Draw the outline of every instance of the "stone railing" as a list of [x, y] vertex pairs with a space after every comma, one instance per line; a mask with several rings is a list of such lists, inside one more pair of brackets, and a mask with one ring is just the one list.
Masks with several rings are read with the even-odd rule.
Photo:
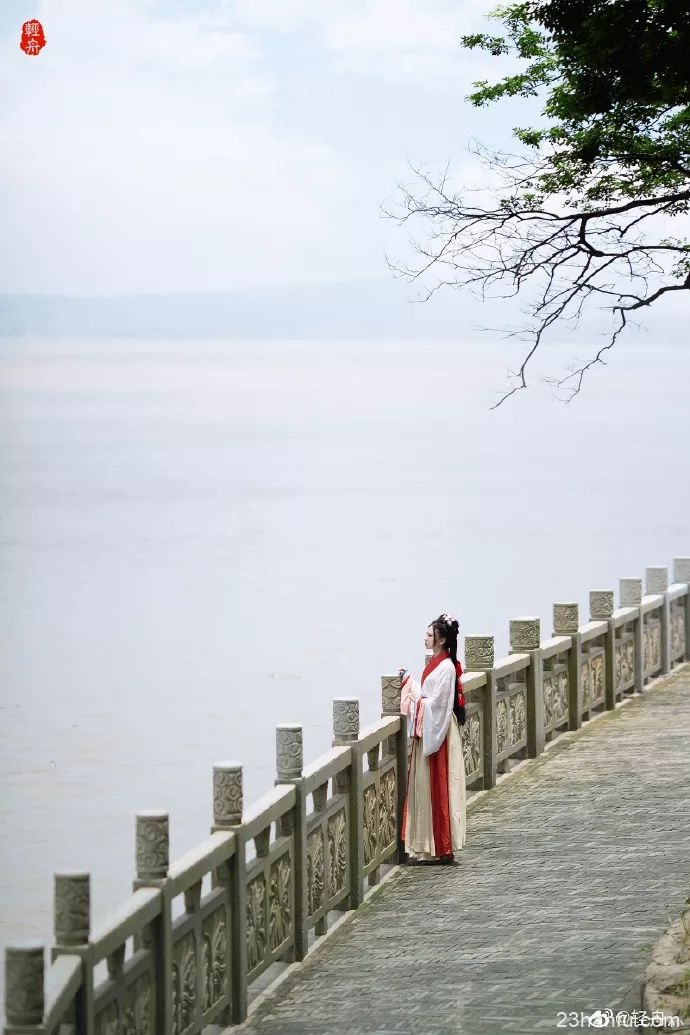
[[[382, 676], [382, 720], [360, 731], [358, 699], [336, 699], [333, 703], [333, 748], [305, 769], [300, 725], [278, 725], [276, 732], [276, 785], [250, 809], [243, 810], [242, 765], [230, 761], [213, 766], [213, 822], [209, 838], [171, 865], [169, 859], [169, 816], [163, 811], [140, 812], [136, 818], [136, 875], [130, 900], [91, 931], [89, 874], [64, 872], [55, 876], [54, 944], [47, 969], [44, 945], [15, 946], [6, 950], [6, 1035], [195, 1035], [211, 1024], [240, 1023], [247, 1015], [248, 987], [274, 963], [303, 960], [314, 938], [326, 933], [331, 912], [357, 908], [381, 876], [381, 867], [403, 860], [400, 826], [408, 755], [407, 719], [399, 714], [400, 678]], [[646, 682], [690, 658], [690, 557], [675, 560], [674, 584], [669, 587], [667, 568], [647, 568], [645, 597], [641, 579], [621, 579], [619, 609], [615, 610], [613, 590], [590, 592], [589, 620], [581, 626], [577, 603], [554, 604], [552, 638], [542, 642], [539, 618], [516, 618], [510, 622], [510, 656], [495, 663], [493, 636], [465, 637], [467, 720], [462, 739], [468, 789], [488, 789], [518, 760], [539, 755], [547, 742], [563, 731], [577, 729], [597, 712], [615, 709], [626, 694], [642, 691]]]

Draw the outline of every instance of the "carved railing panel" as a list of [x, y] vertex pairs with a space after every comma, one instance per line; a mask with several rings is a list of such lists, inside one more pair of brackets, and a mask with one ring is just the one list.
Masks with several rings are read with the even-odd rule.
[[569, 674], [567, 656], [563, 655], [557, 655], [548, 659], [544, 664], [542, 683], [542, 689], [544, 716], [544, 729], [546, 735], [552, 735], [556, 732], [567, 727], [569, 722]]
[[582, 714], [584, 718], [589, 718], [593, 710], [605, 706], [605, 652], [603, 646], [598, 639], [589, 642], [583, 651], [581, 671], [582, 705]]
[[186, 912], [172, 923], [172, 937], [171, 981], [172, 989], [172, 1035], [182, 1035], [199, 1032], [230, 1005], [227, 992], [230, 963], [230, 920], [224, 887], [215, 888], [202, 898], [200, 882], [185, 892]]
[[262, 873], [247, 884], [247, 905], [246, 909], [247, 939], [247, 964], [250, 977], [264, 960], [266, 954], [267, 938], [266, 893], [266, 876]]
[[397, 793], [395, 768], [391, 768], [382, 774], [379, 786], [379, 842], [381, 851], [385, 853], [389, 849], [394, 849], [397, 839]]
[[153, 1035], [156, 1030], [155, 997], [155, 977], [153, 956], [150, 947], [142, 947], [120, 966], [124, 953], [119, 954], [117, 962], [109, 960], [109, 977], [96, 988], [94, 995], [95, 1035]]
[[364, 875], [367, 876], [377, 870], [380, 865], [394, 855], [397, 849], [397, 791], [396, 760], [394, 756], [386, 755], [380, 764], [377, 757], [374, 767], [365, 772], [363, 778], [363, 825], [362, 829], [363, 843]]
[[347, 793], [339, 791], [335, 788], [329, 797], [329, 788], [340, 779], [346, 780], [350, 767], [346, 767], [334, 780], [326, 780], [312, 791], [314, 809], [307, 817], [306, 855], [307, 913], [308, 928], [316, 928], [317, 934], [325, 933], [327, 913], [341, 906], [350, 893], [349, 880], [349, 802]]
[[467, 705], [465, 726], [461, 727], [461, 734], [466, 784], [468, 788], [483, 779], [483, 718], [481, 704], [471, 703]]
[[616, 629], [614, 648], [614, 682], [616, 693], [620, 694], [634, 690], [635, 682], [635, 645], [634, 622], [629, 622]]
[[172, 1035], [184, 1035], [193, 1028], [198, 1006], [197, 987], [197, 961], [198, 947], [195, 932], [191, 930], [184, 933], [181, 938], [173, 942], [172, 963]]
[[246, 937], [248, 981], [253, 981], [271, 964], [286, 957], [294, 943], [295, 904], [294, 873], [294, 845], [292, 837], [279, 836], [263, 855], [258, 856], [247, 865]]
[[281, 948], [286, 948], [290, 938], [294, 913], [292, 879], [293, 881], [291, 855], [286, 851], [271, 865], [269, 880], [268, 923], [269, 948], [272, 953], [280, 952]]
[[327, 871], [325, 839], [323, 827], [319, 825], [307, 838], [307, 910], [308, 916], [311, 920], [323, 907], [327, 895], [326, 888]]
[[589, 718], [591, 702], [591, 668], [589, 660], [586, 656], [583, 659], [580, 672], [582, 718]]
[[348, 835], [349, 809], [343, 805], [331, 817], [328, 822], [327, 833], [328, 858], [326, 871], [327, 875], [327, 902], [333, 906], [338, 904], [341, 898], [349, 893], [348, 878]]
[[526, 748], [527, 743], [527, 730], [526, 685], [524, 681], [519, 681], [513, 676], [498, 680], [496, 695], [496, 757], [499, 764]]
[[202, 1004], [202, 1013], [206, 1017], [211, 1009], [222, 1004], [226, 985], [226, 978], [230, 963], [229, 952], [229, 925], [225, 905], [209, 913], [202, 922], [201, 988], [203, 997]]
[[591, 707], [594, 708], [604, 704], [605, 694], [604, 659], [604, 650], [595, 648], [589, 652], [591, 677], [590, 682]]
[[645, 680], [660, 673], [662, 665], [661, 650], [661, 625], [657, 612], [651, 612], [644, 617], [643, 634], [643, 668]]
[[688, 605], [688, 600], [687, 596], [671, 602], [670, 618], [671, 659], [672, 663], [681, 663], [685, 660], [686, 646], [686, 614], [685, 610]]

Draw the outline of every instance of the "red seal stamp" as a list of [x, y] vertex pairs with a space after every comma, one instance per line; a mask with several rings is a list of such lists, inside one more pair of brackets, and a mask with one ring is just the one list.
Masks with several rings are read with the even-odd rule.
[[32, 19], [23, 24], [21, 34], [20, 47], [28, 56], [37, 56], [46, 43], [43, 27], [39, 21]]

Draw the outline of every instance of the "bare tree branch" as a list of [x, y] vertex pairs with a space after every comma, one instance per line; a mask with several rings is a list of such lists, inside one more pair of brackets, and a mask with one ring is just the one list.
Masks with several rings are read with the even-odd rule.
[[594, 308], [606, 311], [613, 323], [606, 342], [592, 358], [561, 379], [544, 379], [557, 388], [567, 387], [571, 398], [579, 392], [586, 374], [614, 346], [629, 323], [628, 314], [651, 306], [669, 292], [690, 291], [690, 243], [684, 238], [665, 238], [658, 226], [661, 219], [686, 215], [690, 210], [690, 188], [570, 210], [566, 202], [546, 208], [538, 192], [530, 193], [531, 186], [547, 165], [547, 160], [530, 163], [523, 155], [494, 154], [474, 144], [474, 151], [492, 174], [499, 173], [498, 187], [479, 189], [494, 198], [480, 205], [460, 195], [450, 190], [449, 165], [436, 180], [425, 170], [411, 166], [416, 189], [400, 185], [396, 207], [384, 208], [383, 214], [401, 224], [421, 224], [425, 230], [425, 240], [411, 242], [418, 261], [412, 266], [388, 262], [393, 273], [417, 284], [433, 276], [436, 281], [423, 287], [423, 300], [429, 299], [442, 287], [467, 287], [478, 292], [483, 300], [524, 295], [527, 299], [527, 325], [508, 335], [525, 337], [528, 347], [513, 384], [491, 409], [527, 387], [527, 370], [546, 336], [558, 322], [577, 326], [584, 312]]

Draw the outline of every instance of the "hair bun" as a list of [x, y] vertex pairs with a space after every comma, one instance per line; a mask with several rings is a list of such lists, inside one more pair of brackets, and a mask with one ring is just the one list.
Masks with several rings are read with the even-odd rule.
[[440, 621], [442, 621], [451, 631], [457, 635], [459, 631], [459, 624], [457, 620], [451, 615], [447, 613], [443, 613], [440, 617]]

